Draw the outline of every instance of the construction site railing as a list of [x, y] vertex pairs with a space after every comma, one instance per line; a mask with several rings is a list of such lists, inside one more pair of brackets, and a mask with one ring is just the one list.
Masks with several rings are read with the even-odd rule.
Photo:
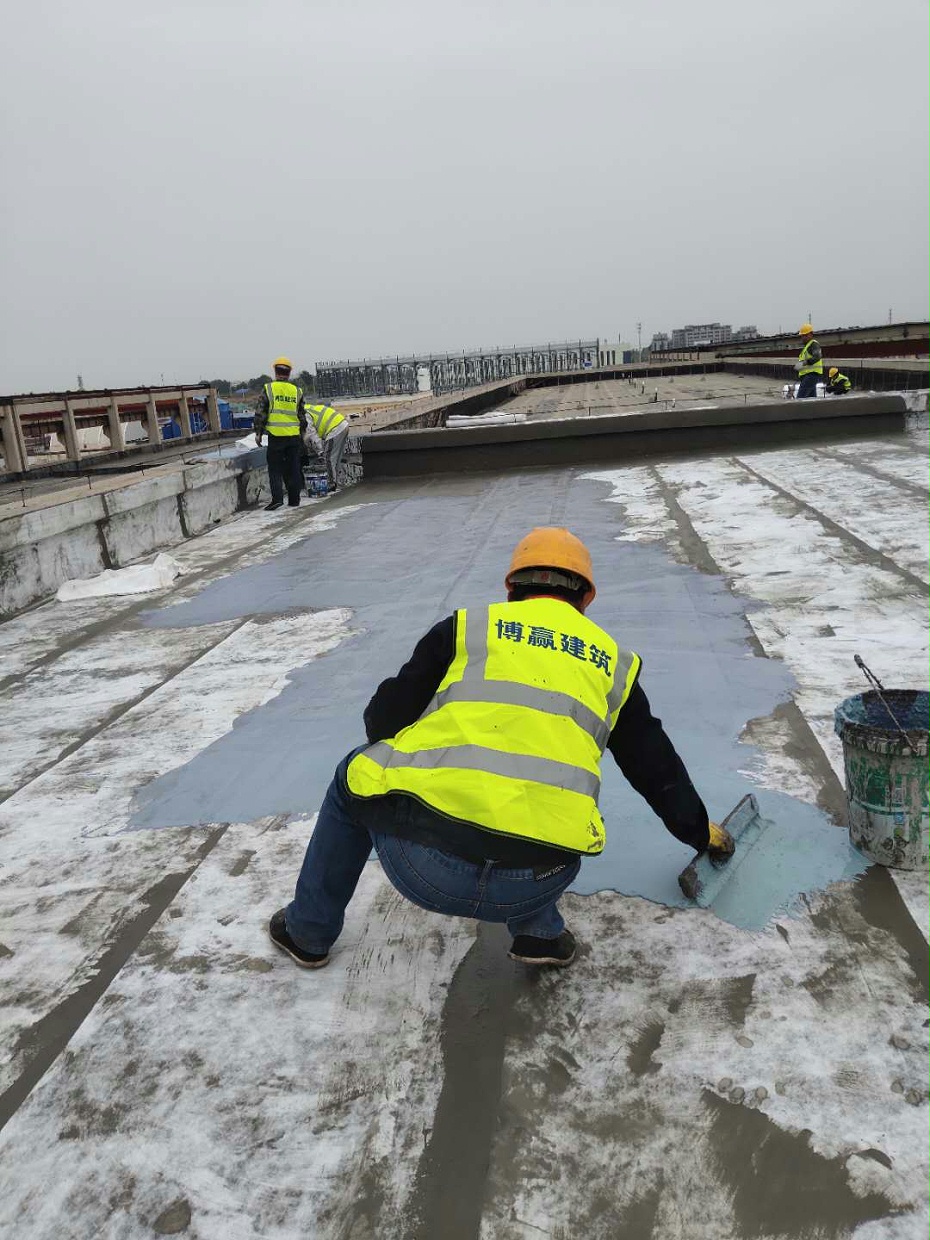
[[0, 444], [2, 448], [0, 475], [19, 475], [58, 459], [74, 462], [103, 453], [122, 453], [135, 446], [162, 444], [164, 425], [175, 421], [177, 430], [170, 438], [182, 442], [196, 439], [199, 435], [220, 433], [221, 423], [216, 390], [208, 385], [184, 385], [169, 387], [144, 387], [93, 391], [77, 391], [0, 397]]

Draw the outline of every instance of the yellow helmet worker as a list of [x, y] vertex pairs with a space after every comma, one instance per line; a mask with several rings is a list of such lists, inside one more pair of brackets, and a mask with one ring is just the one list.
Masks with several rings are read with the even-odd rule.
[[558, 911], [557, 899], [577, 875], [582, 857], [600, 854], [606, 834], [598, 805], [601, 761], [606, 749], [671, 832], [681, 841], [717, 854], [732, 850], [729, 834], [709, 823], [706, 809], [639, 683], [640, 658], [584, 614], [596, 595], [591, 554], [580, 538], [564, 528], [542, 527], [529, 531], [516, 545], [506, 576], [507, 600], [457, 610], [425, 633], [398, 674], [383, 681], [363, 713], [367, 742], [340, 762], [317, 820], [291, 904], [275, 913], [268, 924], [272, 941], [305, 968], [324, 966], [373, 843], [388, 879], [406, 899], [438, 913], [506, 923], [513, 937], [510, 957], [528, 964], [569, 965], [576, 946]]
[[852, 384], [850, 380], [847, 376], [840, 372], [836, 366], [830, 368], [828, 373], [829, 383], [829, 391], [831, 395], [845, 395], [851, 390]]
[[289, 379], [294, 365], [289, 358], [282, 355], [275, 359], [273, 365], [274, 379], [264, 386], [253, 424], [257, 447], [261, 447], [263, 435], [268, 435], [267, 462], [271, 500], [265, 511], [275, 511], [283, 506], [285, 487], [288, 495], [288, 507], [299, 507], [303, 478], [301, 467], [301, 452], [307, 425], [303, 391]]
[[579, 577], [586, 583], [589, 589], [584, 598], [585, 609], [596, 596], [590, 553], [582, 541], [566, 529], [557, 527], [537, 527], [519, 542], [513, 553], [504, 585], [509, 589], [514, 582], [532, 580], [546, 582], [545, 573], [550, 570]]
[[817, 385], [823, 374], [822, 354], [819, 344], [814, 337], [814, 329], [811, 323], [805, 321], [798, 330], [798, 335], [805, 341], [794, 368], [800, 376], [796, 398], [801, 399], [817, 396]]

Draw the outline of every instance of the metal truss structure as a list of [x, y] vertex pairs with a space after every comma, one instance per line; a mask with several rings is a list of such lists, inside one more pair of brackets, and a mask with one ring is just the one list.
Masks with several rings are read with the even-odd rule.
[[442, 354], [417, 355], [316, 363], [316, 384], [318, 396], [331, 397], [404, 395], [426, 390], [424, 369], [429, 371], [429, 390], [438, 395], [528, 374], [544, 374], [595, 368], [598, 363], [600, 340], [577, 341]]

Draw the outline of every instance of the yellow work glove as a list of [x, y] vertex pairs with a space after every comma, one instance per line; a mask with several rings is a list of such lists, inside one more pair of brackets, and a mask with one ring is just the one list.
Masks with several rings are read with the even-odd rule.
[[709, 842], [707, 851], [712, 859], [724, 860], [731, 856], [735, 850], [735, 842], [727, 830], [711, 820], [709, 824]]

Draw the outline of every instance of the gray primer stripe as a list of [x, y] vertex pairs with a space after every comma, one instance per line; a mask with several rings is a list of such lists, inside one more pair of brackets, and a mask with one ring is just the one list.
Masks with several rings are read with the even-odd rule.
[[484, 624], [487, 623], [489, 613], [485, 610], [480, 613], [473, 608], [470, 615], [465, 611], [465, 646], [467, 658], [465, 676], [469, 679], [473, 675], [480, 680], [484, 677], [488, 659], [487, 637], [486, 632], [479, 624], [475, 622], [480, 614]]
[[555, 787], [585, 795], [597, 800], [600, 784], [599, 776], [578, 767], [551, 759], [511, 754], [474, 745], [466, 745], [421, 751], [411, 754], [399, 752], [385, 742], [378, 742], [365, 751], [365, 756], [384, 768], [405, 767], [420, 769], [432, 769], [443, 768], [473, 770]]
[[595, 740], [602, 751], [609, 736], [609, 725], [592, 710], [579, 701], [559, 691], [540, 689], [517, 682], [480, 680], [475, 682], [467, 678], [450, 686], [434, 697], [428, 713], [438, 709], [447, 702], [479, 702], [523, 706], [571, 719]]
[[[634, 661], [631, 657], [621, 663], [618, 657], [618, 665], [616, 669], [613, 686], [608, 697], [608, 716], [618, 709], [622, 704], [628, 676]], [[622, 655], [623, 651], [617, 652]]]

